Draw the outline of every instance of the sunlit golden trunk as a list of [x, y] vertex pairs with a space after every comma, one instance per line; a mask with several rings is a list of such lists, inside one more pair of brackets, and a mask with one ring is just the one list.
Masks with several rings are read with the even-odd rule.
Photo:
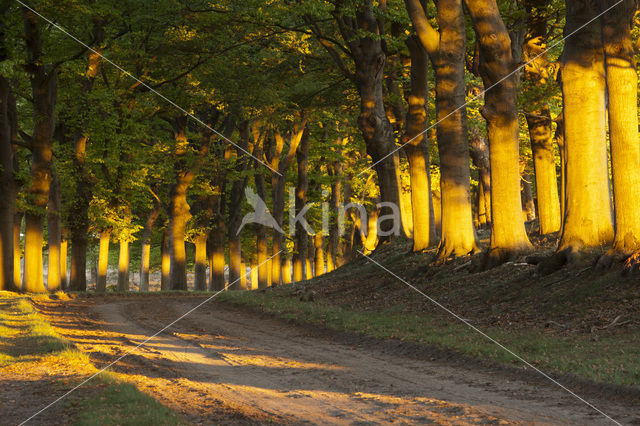
[[160, 205], [156, 202], [153, 209], [148, 213], [142, 233], [141, 242], [140, 275], [140, 279], [139, 292], [145, 292], [149, 291], [149, 273], [150, 263], [151, 241], [152, 233], [154, 224], [160, 213]]
[[61, 284], [61, 288], [65, 291], [68, 287], [68, 271], [67, 267], [68, 263], [68, 241], [66, 238], [61, 241], [60, 248], [60, 266]]
[[517, 98], [518, 90], [518, 79], [516, 75], [510, 75], [516, 65], [512, 55], [510, 38], [501, 16], [495, 0], [465, 0], [470, 13], [479, 42], [480, 56], [480, 71], [485, 89], [485, 104], [481, 111], [487, 122], [491, 170], [491, 203], [492, 227], [489, 263], [499, 263], [518, 253], [531, 248], [526, 232], [522, 215], [520, 191], [518, 112]]
[[96, 292], [103, 292], [106, 290], [106, 286], [108, 266], [108, 256], [111, 230], [103, 230], [100, 235], [99, 248], [98, 271], [97, 279], [96, 284]]
[[[296, 215], [300, 213], [306, 205], [307, 201], [308, 178], [307, 169], [308, 154], [310, 141], [308, 128], [303, 133], [301, 141], [296, 153], [297, 169], [297, 182], [295, 192], [295, 211]], [[299, 221], [295, 225], [295, 249], [293, 257], [294, 282], [298, 282], [304, 280], [307, 276], [306, 266], [307, 262], [308, 240], [308, 233]]]
[[117, 291], [125, 292], [129, 290], [129, 280], [130, 258], [130, 246], [128, 241], [119, 241], [119, 265], [118, 272]]
[[248, 278], [246, 268], [247, 270], [245, 263], [241, 261], [240, 264], [240, 269], [241, 271], [240, 276], [239, 289], [244, 290], [250, 290], [250, 284]]
[[437, 3], [440, 38], [438, 54], [431, 57], [436, 76], [436, 99], [438, 147], [440, 158], [442, 215], [441, 220], [441, 239], [438, 256], [442, 258], [466, 255], [476, 250], [476, 240], [473, 222], [470, 192], [469, 147], [467, 137], [465, 97], [466, 92], [464, 75], [465, 41], [464, 19], [461, 0], [442, 0]]
[[202, 234], [194, 237], [195, 251], [195, 260], [194, 287], [196, 291], [207, 291], [207, 275], [206, 271], [207, 265], [207, 238], [206, 234]]
[[314, 240], [315, 250], [315, 259], [314, 264], [315, 276], [319, 276], [325, 273], [324, 248], [324, 243], [322, 234], [319, 231], [315, 236]]
[[43, 63], [42, 52], [42, 41], [40, 37], [39, 18], [33, 13], [24, 7], [23, 14], [25, 26], [25, 38], [28, 54], [28, 67], [30, 75], [33, 102], [34, 122], [34, 128], [31, 144], [32, 159], [31, 176], [31, 184], [28, 190], [28, 198], [33, 209], [26, 214], [25, 263], [23, 290], [27, 292], [44, 292], [42, 247], [44, 222], [49, 196], [50, 185], [52, 178], [51, 173], [53, 136], [55, 125], [55, 107], [57, 92], [57, 70], [51, 66]]
[[413, 251], [417, 252], [427, 249], [431, 243], [430, 222], [431, 218], [429, 205], [431, 196], [429, 177], [429, 154], [426, 148], [427, 137], [423, 133], [426, 128], [426, 100], [428, 88], [427, 75], [428, 59], [424, 47], [414, 38], [408, 38], [407, 43], [411, 57], [411, 90], [407, 100], [408, 106], [405, 134], [404, 138], [408, 144], [404, 146], [409, 165], [411, 192], [412, 222], [413, 234]]
[[[268, 287], [268, 276], [267, 251], [268, 249], [267, 244], [266, 229], [263, 225], [255, 224], [256, 234], [257, 264], [258, 262], [258, 288], [262, 289]], [[254, 177], [256, 185], [257, 194], [262, 200], [266, 200], [266, 191], [264, 177], [261, 171], [257, 171]], [[258, 157], [262, 157], [262, 148], [260, 145], [260, 149], [255, 152]], [[261, 167], [259, 164], [257, 167]]]
[[[566, 164], [566, 209], [562, 236], [559, 249], [567, 249], [578, 250], [584, 247], [594, 247], [610, 243], [614, 237], [608, 175], [605, 116], [605, 79], [604, 56], [599, 21], [594, 21], [566, 40], [562, 57], [561, 84], [563, 94]], [[586, 0], [567, 1], [567, 21], [564, 33], [570, 34], [596, 16], [597, 12], [591, 3]]]
[[307, 250], [306, 267], [306, 279], [308, 280], [312, 279], [315, 275], [314, 265], [315, 253], [314, 236], [309, 234], [307, 240], [308, 246]]
[[524, 77], [525, 90], [533, 93], [524, 108], [528, 127], [534, 164], [537, 201], [537, 210], [539, 221], [539, 230], [541, 235], [559, 232], [561, 225], [561, 217], [560, 198], [558, 193], [557, 176], [554, 154], [551, 115], [546, 97], [535, 96], [536, 90], [540, 90], [540, 86], [544, 86], [553, 76], [549, 74], [550, 65], [545, 51], [546, 47], [547, 27], [547, 2], [543, 0], [526, 0], [525, 5], [528, 15], [528, 28], [523, 47], [523, 55], [526, 62]]
[[61, 215], [60, 183], [54, 168], [52, 166], [52, 181], [49, 196], [47, 220], [48, 246], [48, 260], [47, 289], [51, 292], [59, 291], [61, 287], [61, 256], [60, 252], [61, 248]]
[[293, 281], [292, 280], [291, 259], [285, 258], [282, 262], [282, 283], [285, 284], [289, 284]]
[[168, 235], [168, 231], [169, 230], [165, 229], [163, 236], [161, 251], [161, 290], [166, 291], [170, 289], [170, 277], [171, 257], [169, 252]]
[[[640, 144], [638, 138], [638, 118], [637, 101], [638, 79], [635, 67], [634, 49], [631, 34], [631, 28], [636, 9], [636, 2], [632, 0], [625, 0], [602, 16], [602, 30], [605, 53], [606, 79], [608, 93], [609, 123], [614, 199], [615, 223], [615, 236], [612, 249], [626, 254], [640, 249]], [[600, 9], [604, 11], [611, 6], [609, 1], [599, 0]]]
[[42, 255], [43, 233], [43, 217], [39, 215], [26, 212], [25, 217], [25, 234], [24, 267], [24, 272], [22, 290], [26, 292], [38, 293], [46, 291], [43, 279], [43, 259]]
[[241, 276], [243, 275], [242, 266], [242, 253], [240, 239], [238, 238], [231, 238], [229, 242], [229, 290], [239, 290], [244, 289], [241, 282]]
[[191, 216], [189, 206], [187, 202], [186, 193], [187, 188], [191, 182], [190, 178], [179, 176], [177, 183], [172, 187], [171, 204], [169, 222], [169, 249], [171, 261], [170, 272], [170, 290], [187, 290], [187, 279], [186, 260], [185, 237], [187, 223]]
[[250, 282], [251, 283], [250, 287], [252, 290], [257, 289], [258, 289], [258, 265], [255, 261], [251, 263]]
[[210, 289], [214, 291], [222, 291], [225, 287], [225, 277], [224, 273], [225, 265], [225, 250], [224, 243], [226, 230], [224, 220], [221, 216], [216, 216], [216, 225], [210, 234], [211, 245], [209, 254], [210, 280]]
[[548, 107], [526, 115], [529, 131], [534, 165], [540, 234], [544, 235], [560, 231], [561, 225], [561, 215], [560, 200], [558, 190], [550, 112]]

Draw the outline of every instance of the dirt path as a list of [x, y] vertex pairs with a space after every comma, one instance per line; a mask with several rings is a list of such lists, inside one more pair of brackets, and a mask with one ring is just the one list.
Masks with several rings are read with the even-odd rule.
[[[551, 387], [539, 388], [519, 382], [510, 382], [498, 375], [449, 367], [440, 363], [420, 361], [369, 348], [337, 343], [303, 328], [242, 311], [222, 304], [211, 303], [205, 305], [119, 362], [112, 370], [136, 382], [139, 387], [165, 403], [181, 411], [191, 420], [198, 423], [252, 423], [256, 422], [346, 424], [392, 423], [399, 424], [496, 424], [515, 423], [572, 424], [612, 424], [603, 417], [567, 394]], [[201, 299], [190, 297], [157, 298], [85, 299], [59, 305], [68, 315], [58, 316], [57, 326], [100, 366], [133, 348], [159, 329], [196, 305]], [[618, 420], [627, 423], [637, 421], [637, 414], [627, 408], [611, 403], [599, 407]], [[59, 319], [71, 317], [81, 322], [80, 328], [67, 321], [63, 324]], [[95, 329], [88, 335], [79, 329]]]

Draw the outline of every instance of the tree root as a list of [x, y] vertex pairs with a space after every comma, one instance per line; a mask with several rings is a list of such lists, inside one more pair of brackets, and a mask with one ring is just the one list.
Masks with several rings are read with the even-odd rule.
[[631, 255], [623, 253], [610, 249], [599, 257], [595, 265], [595, 270], [602, 272], [611, 269], [614, 265], [623, 263], [626, 259], [630, 258]]
[[480, 272], [495, 268], [504, 264], [515, 260], [523, 254], [526, 250], [520, 250], [500, 248], [494, 248], [484, 251], [480, 256], [476, 256], [472, 261], [472, 264], [470, 270], [473, 272]]
[[543, 276], [551, 274], [559, 270], [569, 262], [571, 251], [571, 249], [566, 249], [557, 252], [550, 256], [545, 257], [539, 256], [530, 256], [526, 258], [527, 263], [537, 265], [536, 270], [536, 274]]
[[623, 274], [635, 274], [640, 273], [640, 250], [628, 256], [624, 259], [623, 270]]

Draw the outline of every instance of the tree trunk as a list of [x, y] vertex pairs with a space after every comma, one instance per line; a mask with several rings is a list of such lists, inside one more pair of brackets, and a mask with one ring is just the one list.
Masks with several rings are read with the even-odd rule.
[[170, 290], [170, 280], [171, 258], [169, 250], [168, 235], [168, 229], [165, 229], [163, 236], [161, 251], [161, 291], [165, 291]]
[[65, 237], [61, 242], [60, 247], [60, 264], [61, 286], [61, 290], [67, 290], [68, 286], [68, 271], [67, 267], [68, 263], [68, 241]]
[[282, 283], [285, 284], [290, 284], [292, 283], [292, 279], [291, 260], [288, 258], [284, 258], [282, 261]]
[[565, 218], [559, 250], [569, 249], [573, 251], [586, 247], [600, 246], [611, 242], [614, 235], [612, 220], [606, 141], [605, 73], [601, 29], [598, 21], [593, 22], [585, 27], [581, 27], [596, 16], [597, 12], [590, 1], [584, 0], [567, 2], [567, 20], [564, 34], [570, 34], [579, 28], [578, 32], [566, 40], [562, 57], [561, 84], [563, 94], [566, 162], [566, 205]]
[[129, 248], [130, 246], [128, 241], [119, 241], [119, 265], [117, 287], [117, 291], [121, 292], [125, 292], [129, 291], [129, 286], [130, 252]]
[[[308, 175], [307, 168], [308, 154], [310, 141], [308, 127], [304, 132], [302, 139], [296, 153], [297, 165], [297, 184], [295, 192], [295, 212], [297, 216], [303, 209], [307, 203]], [[299, 282], [305, 279], [307, 275], [306, 270], [308, 243], [308, 236], [307, 231], [299, 221], [295, 223], [295, 251], [293, 259], [294, 265], [294, 282]]]
[[307, 256], [305, 260], [305, 268], [306, 274], [305, 276], [307, 280], [311, 279], [315, 276], [314, 267], [315, 252], [314, 239], [312, 235], [307, 235], [307, 242], [308, 246], [307, 249]]
[[535, 220], [536, 216], [535, 207], [531, 183], [531, 176], [527, 173], [523, 171], [521, 182], [522, 182], [521, 189], [521, 194], [523, 213], [523, 218], [528, 222]]
[[324, 247], [324, 243], [322, 234], [319, 231], [315, 236], [314, 240], [315, 252], [315, 266], [314, 268], [316, 277], [325, 274]]
[[[268, 287], [268, 276], [267, 253], [268, 249], [267, 245], [266, 228], [263, 224], [255, 224], [256, 230], [257, 268], [258, 266], [258, 288], [262, 289]], [[261, 170], [256, 170], [254, 178], [256, 186], [257, 194], [261, 199], [266, 201], [266, 190], [264, 176]], [[262, 146], [260, 149], [256, 151], [256, 156], [259, 158], [263, 157]], [[255, 167], [264, 167], [261, 165], [256, 163]]]
[[[244, 196], [244, 192], [247, 182], [247, 175], [236, 178], [232, 185], [230, 193], [228, 208], [229, 221], [228, 232], [229, 260], [229, 276], [228, 289], [233, 290], [245, 289], [242, 287], [241, 278], [244, 274], [241, 269], [242, 265], [242, 253], [240, 235], [242, 220], [242, 203]], [[249, 122], [244, 122], [239, 125], [240, 135], [240, 146], [246, 151], [249, 147]], [[235, 170], [240, 174], [249, 167], [251, 162], [238, 149]]]
[[211, 290], [216, 291], [221, 291], [225, 289], [225, 275], [224, 271], [225, 267], [225, 249], [224, 244], [226, 232], [226, 226], [224, 222], [224, 218], [220, 215], [216, 215], [216, 219], [215, 225], [209, 236], [211, 243], [209, 255], [210, 281]]
[[206, 271], [207, 263], [207, 253], [206, 249], [207, 245], [207, 237], [205, 233], [194, 237], [195, 251], [195, 270], [194, 285], [196, 291], [207, 291], [207, 275]]
[[407, 39], [407, 43], [411, 56], [411, 89], [407, 100], [409, 105], [407, 113], [405, 137], [407, 143], [404, 147], [408, 160], [411, 188], [411, 198], [413, 229], [413, 252], [425, 251], [432, 243], [430, 226], [431, 218], [429, 205], [431, 197], [429, 178], [430, 168], [429, 154], [426, 148], [427, 139], [425, 132], [427, 120], [427, 113], [426, 109], [428, 86], [427, 72], [428, 58], [425, 50], [414, 37]]
[[108, 267], [108, 256], [111, 230], [103, 230], [100, 235], [99, 251], [98, 270], [98, 274], [96, 284], [96, 291], [101, 293], [105, 291], [106, 287]]
[[241, 270], [240, 276], [239, 289], [242, 290], [251, 290], [248, 278], [246, 268], [247, 270], [245, 263], [241, 259], [240, 266], [240, 272]]
[[21, 286], [21, 262], [22, 252], [20, 244], [21, 238], [20, 238], [23, 213], [21, 212], [16, 212], [14, 215], [13, 242], [13, 256], [14, 266], [13, 273], [14, 271], [13, 280], [13, 289], [17, 291]]
[[465, 39], [464, 18], [461, 0], [442, 0], [437, 3], [440, 40], [438, 54], [430, 56], [436, 75], [436, 106], [438, 145], [440, 160], [441, 184], [441, 206], [442, 210], [441, 237], [438, 256], [443, 259], [453, 256], [464, 256], [477, 250], [476, 239], [473, 223], [470, 192], [469, 148], [467, 136], [465, 97]]
[[[525, 115], [528, 126], [534, 163], [538, 213], [540, 234], [544, 235], [559, 232], [561, 225], [560, 199], [558, 193], [556, 168], [554, 156], [551, 113], [546, 99], [538, 99], [534, 96], [525, 106]], [[528, 29], [523, 47], [524, 59], [526, 63], [525, 70], [525, 86], [534, 94], [549, 81], [549, 63], [545, 52], [547, 31], [547, 2], [543, 0], [526, 0], [525, 5], [528, 15]]]
[[53, 292], [60, 290], [61, 284], [61, 214], [60, 183], [55, 168], [52, 167], [52, 179], [49, 197], [47, 217], [48, 224], [47, 228], [48, 236], [48, 263], [47, 286], [48, 291]]
[[12, 139], [12, 133], [11, 110], [16, 108], [11, 93], [9, 83], [4, 77], [0, 75], [0, 194], [0, 249], [0, 290], [17, 290], [14, 286], [14, 221], [16, 194], [14, 178], [14, 162], [15, 152]]
[[[566, 205], [565, 207], [566, 197], [566, 147], [564, 141], [564, 121], [561, 117], [559, 120], [556, 120], [557, 124], [555, 134], [555, 138], [558, 148], [560, 159], [560, 204], [561, 218], [565, 218]], [[564, 221], [561, 221], [561, 230], [563, 226]]]
[[34, 111], [34, 128], [31, 145], [32, 152], [31, 184], [28, 190], [30, 204], [34, 208], [26, 213], [25, 268], [23, 290], [27, 292], [44, 292], [42, 247], [43, 239], [44, 215], [48, 204], [51, 176], [53, 134], [55, 125], [55, 107], [57, 91], [57, 70], [50, 65], [42, 63], [42, 42], [38, 25], [39, 19], [34, 13], [23, 7], [23, 14], [25, 25], [25, 35], [28, 56], [27, 61], [31, 76], [31, 83]]
[[192, 180], [185, 176], [179, 176], [177, 182], [172, 186], [171, 195], [171, 201], [169, 223], [169, 238], [168, 240], [171, 263], [170, 268], [170, 290], [187, 290], [187, 279], [186, 260], [185, 237], [187, 223], [191, 216], [189, 207], [186, 196], [186, 191]]
[[140, 277], [139, 292], [149, 292], [149, 275], [150, 263], [151, 241], [153, 227], [160, 213], [160, 205], [156, 202], [153, 209], [148, 213], [142, 233], [141, 244]]
[[479, 180], [478, 186], [481, 197], [478, 202], [482, 204], [482, 208], [478, 211], [483, 211], [485, 215], [485, 220], [480, 222], [487, 224], [491, 224], [491, 181], [489, 152], [489, 148], [486, 139], [479, 134], [475, 134], [471, 139], [470, 145], [471, 147], [471, 155], [474, 165], [478, 168]]
[[492, 230], [488, 266], [505, 261], [514, 255], [531, 248], [522, 217], [520, 190], [518, 112], [517, 98], [518, 90], [518, 78], [516, 74], [510, 75], [516, 65], [512, 54], [510, 37], [503, 22], [495, 0], [466, 0], [479, 43], [480, 55], [480, 72], [485, 88], [485, 104], [481, 112], [486, 120], [488, 130], [491, 168], [491, 194]]
[[560, 230], [561, 224], [560, 198], [558, 192], [556, 168], [554, 155], [551, 120], [550, 112], [548, 106], [526, 115], [529, 131], [534, 164], [538, 213], [541, 235], [551, 234]]
[[[631, 35], [631, 29], [636, 10], [636, 2], [632, 0], [625, 0], [602, 16], [602, 30], [605, 54], [606, 78], [608, 94], [609, 121], [615, 216], [615, 235], [612, 250], [623, 253], [629, 253], [640, 249], [640, 208], [638, 204], [640, 197], [640, 144], [638, 138], [637, 84], [638, 80], [635, 64], [633, 41]], [[610, 2], [599, 0], [600, 10], [604, 11], [611, 6]]]

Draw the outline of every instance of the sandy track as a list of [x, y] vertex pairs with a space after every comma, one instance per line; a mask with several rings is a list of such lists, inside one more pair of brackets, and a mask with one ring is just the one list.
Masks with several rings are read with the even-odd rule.
[[[602, 416], [564, 392], [551, 387], [535, 387], [526, 383], [509, 381], [499, 375], [451, 367], [440, 363], [412, 359], [370, 348], [335, 342], [303, 328], [216, 303], [211, 303], [202, 307], [119, 362], [113, 369], [162, 401], [183, 412], [190, 420], [203, 423], [235, 422], [257, 422], [343, 424], [488, 424], [525, 423], [560, 424], [611, 424]], [[89, 338], [67, 333], [99, 366], [128, 351], [199, 302], [197, 298], [172, 297], [168, 298], [107, 298], [82, 301], [80, 310], [99, 322], [99, 329]], [[632, 422], [637, 414], [624, 407], [609, 403], [598, 407], [622, 422]]]

